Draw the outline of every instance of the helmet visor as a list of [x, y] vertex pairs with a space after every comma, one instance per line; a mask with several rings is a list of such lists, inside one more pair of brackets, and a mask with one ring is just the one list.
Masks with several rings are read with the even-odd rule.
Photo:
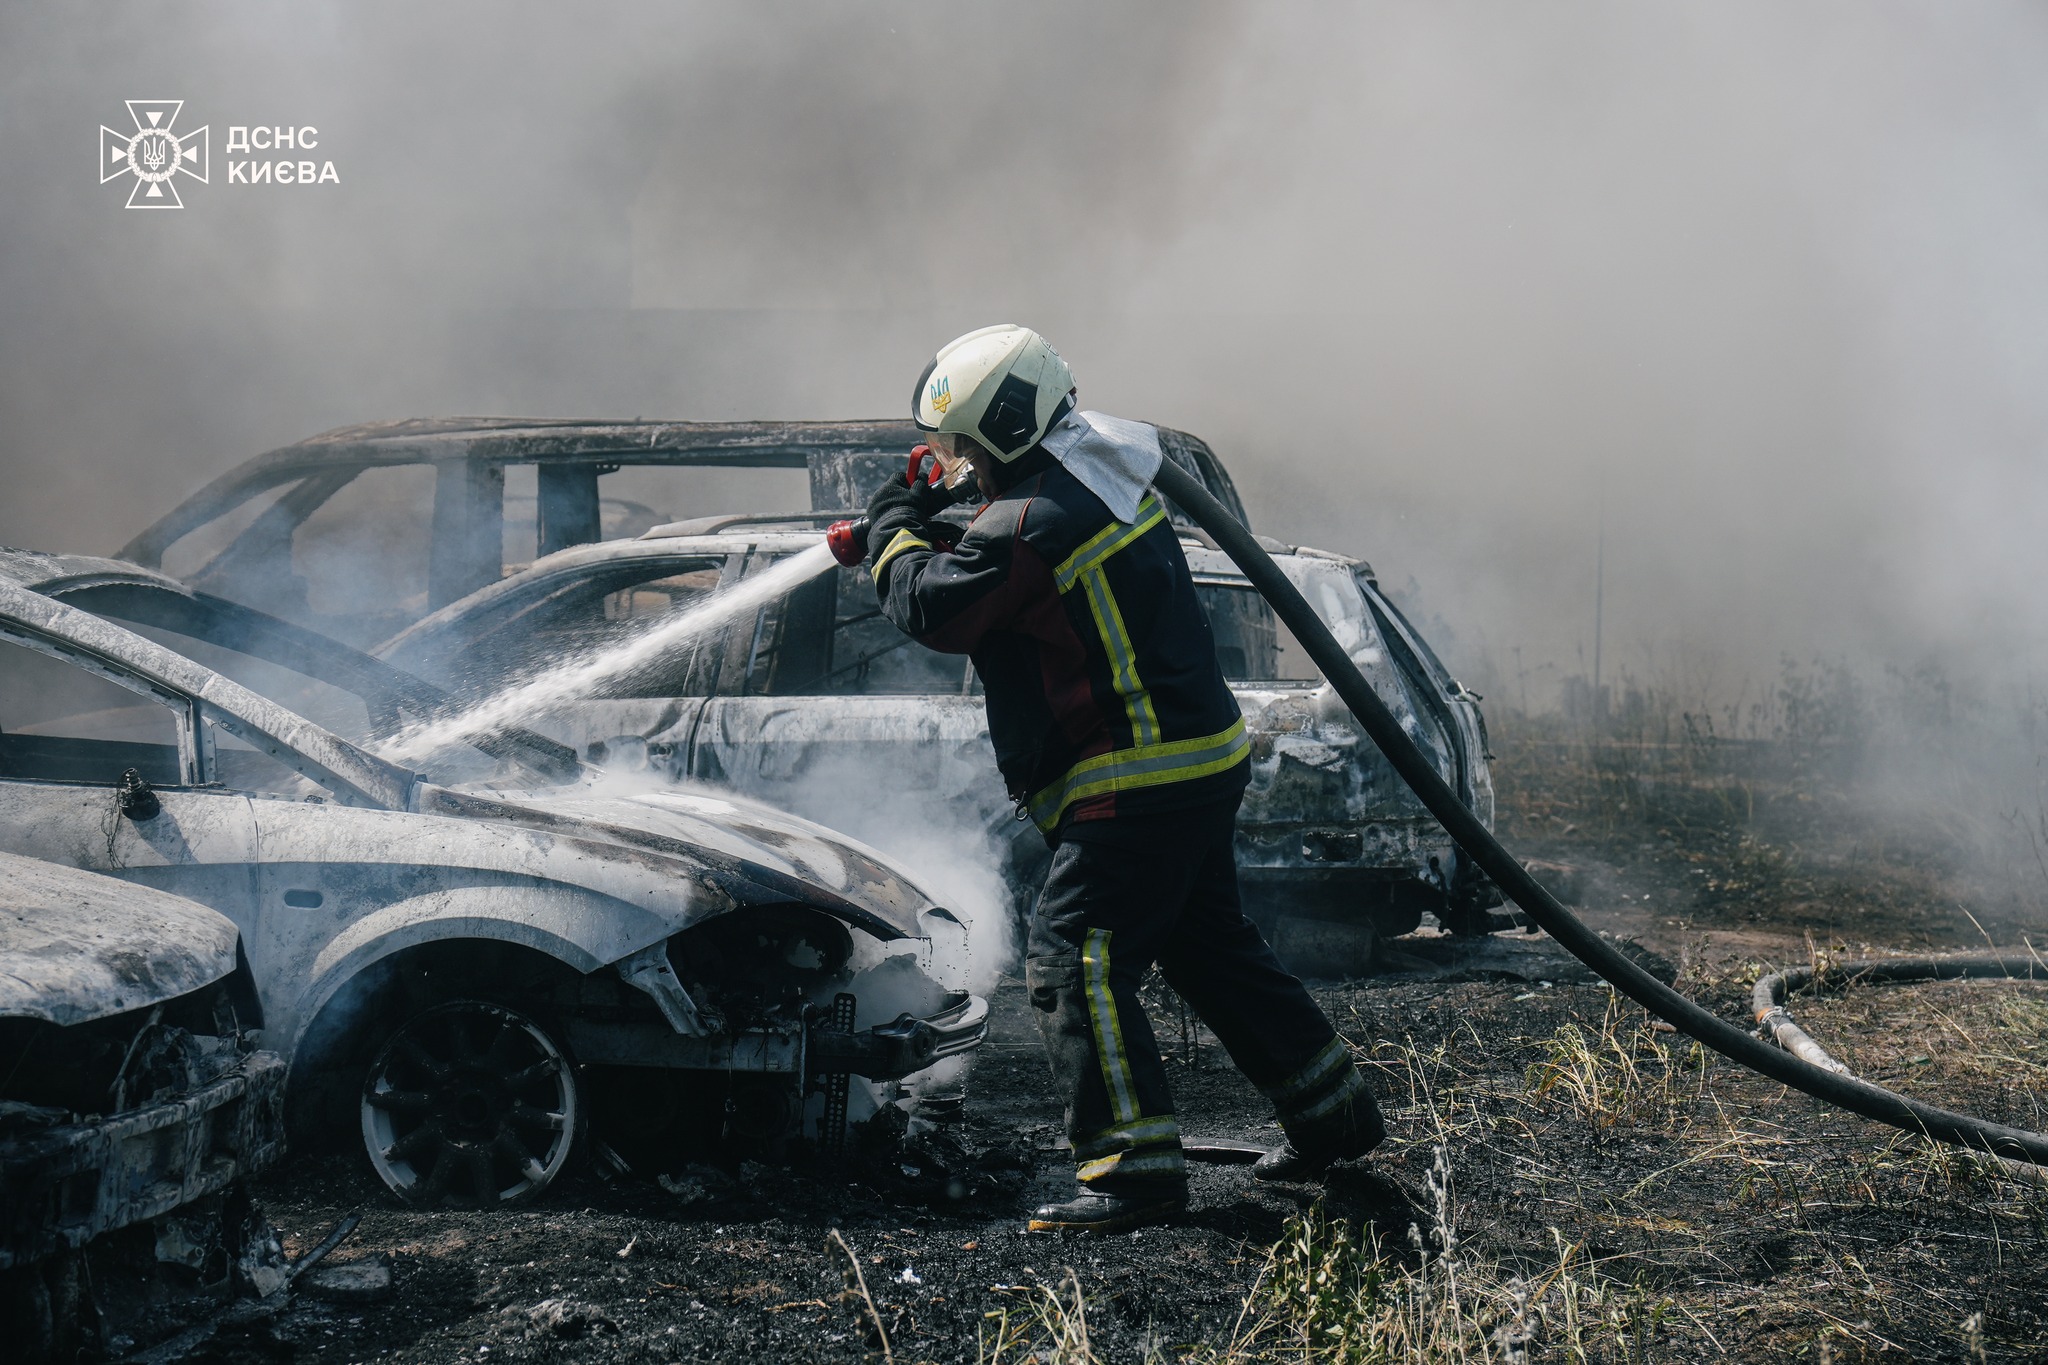
[[943, 485], [950, 489], [961, 487], [971, 475], [967, 457], [979, 447], [973, 440], [959, 433], [945, 432], [929, 432], [923, 434], [943, 474]]

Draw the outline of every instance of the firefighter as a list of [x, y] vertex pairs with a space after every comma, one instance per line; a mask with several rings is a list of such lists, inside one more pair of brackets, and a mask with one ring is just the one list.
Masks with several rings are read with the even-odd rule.
[[[1317, 1179], [1332, 1162], [1364, 1154], [1384, 1137], [1380, 1113], [1343, 1040], [1240, 910], [1233, 850], [1235, 815], [1249, 776], [1249, 743], [1176, 533], [1150, 483], [1163, 457], [1156, 427], [1076, 410], [1071, 372], [1056, 351], [1031, 329], [998, 325], [963, 335], [941, 350], [917, 382], [912, 409], [942, 472], [943, 484], [892, 478], [870, 503], [869, 562], [882, 610], [900, 629], [933, 650], [970, 655], [985, 692], [990, 734], [1009, 794], [1052, 847], [1051, 865], [1029, 923], [1025, 980], [1064, 1108], [1080, 1186], [1075, 1199], [1037, 1209], [1031, 1230], [1116, 1232], [1165, 1219], [1185, 1206], [1187, 1183], [1180, 1134], [1155, 1036], [1137, 997], [1140, 980], [1153, 963], [1275, 1105], [1287, 1142], [1255, 1165], [1258, 1179]], [[970, 478], [987, 500], [963, 535], [935, 518]]]

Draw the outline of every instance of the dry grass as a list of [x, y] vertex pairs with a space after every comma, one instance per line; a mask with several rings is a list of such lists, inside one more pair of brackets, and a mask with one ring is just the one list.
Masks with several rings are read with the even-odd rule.
[[1569, 1243], [1553, 1229], [1554, 1260], [1535, 1266], [1506, 1266], [1460, 1243], [1448, 1147], [1439, 1141], [1423, 1183], [1429, 1201], [1422, 1222], [1409, 1227], [1406, 1254], [1396, 1254], [1376, 1233], [1328, 1216], [1321, 1204], [1290, 1221], [1286, 1234], [1269, 1252], [1231, 1338], [1183, 1357], [1192, 1365], [1251, 1365], [1268, 1362], [1369, 1365], [1397, 1362], [1456, 1362], [1460, 1365], [1525, 1365], [1537, 1359], [1642, 1361], [1672, 1303], [1647, 1291], [1641, 1282], [1623, 1284], [1590, 1262], [1581, 1244]]
[[1088, 1320], [1088, 1304], [1077, 1274], [1068, 1267], [1057, 1285], [1008, 1286], [1003, 1291], [1018, 1298], [1018, 1303], [985, 1315], [977, 1353], [977, 1365], [1103, 1365], [1092, 1344]]
[[[1952, 1092], [1958, 1085], [2048, 1088], [2048, 993], [1989, 979], [1930, 983], [1905, 991], [1893, 986], [1856, 984], [1837, 993], [1791, 1002], [1797, 1019], [1853, 1069], [1914, 1092]], [[2048, 1121], [2048, 1115], [2037, 1113], [2022, 1121], [2036, 1124]]]
[[[2040, 1360], [2048, 1332], [2048, 1188], [1972, 1157], [1829, 1112], [1705, 1054], [1602, 990], [1588, 990], [1553, 1028], [1525, 1037], [1486, 1039], [1467, 1008], [1433, 1045], [1383, 1042], [1368, 1055], [1392, 1103], [1396, 1140], [1374, 1169], [1404, 1173], [1414, 1218], [1372, 1221], [1336, 1188], [1295, 1216], [1264, 1255], [1232, 1329], [1207, 1343], [1144, 1338], [1143, 1360], [1191, 1365], [1375, 1365], [1382, 1363], [1633, 1365], [1662, 1360]], [[1942, 1085], [1997, 1084], [2035, 1106], [2048, 1099], [2048, 989], [1972, 982], [1968, 991], [1894, 986], [1880, 992], [1913, 1037], [1938, 1035], [1959, 1060]], [[1093, 1365], [1089, 1315], [1098, 1308], [1070, 1270], [1057, 1284], [1018, 1290], [1018, 1306], [990, 1316], [980, 1359], [987, 1365]]]
[[1527, 1070], [1527, 1088], [1532, 1097], [1564, 1099], [1582, 1119], [1600, 1129], [1624, 1123], [1667, 1130], [1677, 1125], [1705, 1092], [1709, 1056], [1703, 1047], [1688, 1040], [1674, 1050], [1668, 1029], [1660, 1032], [1654, 1023], [1610, 992], [1602, 1026], [1590, 1031], [1573, 1022], [1560, 1025], [1548, 1042], [1545, 1058]]
[[870, 1331], [870, 1341], [879, 1348], [880, 1358], [884, 1365], [894, 1365], [894, 1353], [879, 1309], [866, 1281], [858, 1255], [839, 1229], [834, 1228], [828, 1235], [828, 1247], [835, 1249], [844, 1257], [846, 1267], [843, 1273], [845, 1285], [841, 1298], [850, 1306], [857, 1306], [864, 1314], [864, 1320]]

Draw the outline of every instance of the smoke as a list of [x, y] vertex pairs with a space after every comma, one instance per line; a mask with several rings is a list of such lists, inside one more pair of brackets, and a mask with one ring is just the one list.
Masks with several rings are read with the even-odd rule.
[[[347, 421], [465, 411], [693, 417], [892, 415], [936, 342], [998, 318], [1039, 325], [1073, 362], [1087, 405], [1196, 430], [1224, 455], [1261, 530], [1366, 556], [1426, 617], [1452, 668], [1493, 695], [1552, 705], [1560, 678], [1591, 671], [1596, 549], [1604, 540], [1604, 664], [1719, 702], [1769, 686], [1786, 654], [1999, 678], [2031, 673], [2048, 625], [2041, 593], [2047, 409], [2048, 163], [2047, 11], [2022, 3], [1395, 4], [1134, 6], [330, 4], [11, 6], [0, 19], [0, 234], [0, 543], [109, 551], [206, 479], [259, 451]], [[183, 213], [131, 213], [84, 168], [95, 130], [141, 96], [186, 98], [186, 122], [214, 124], [215, 184], [191, 188]], [[224, 184], [226, 124], [315, 124], [343, 183], [303, 190]]]
[[963, 927], [959, 935], [933, 936], [933, 975], [949, 986], [987, 996], [1017, 965], [1018, 910], [1001, 874], [1001, 854], [986, 826], [926, 795], [912, 791], [888, 803], [891, 818], [878, 818], [873, 800], [857, 810], [847, 801], [835, 811], [822, 802], [810, 818], [841, 830], [884, 853], [898, 865], [910, 870], [917, 884], [953, 913]]
[[733, 752], [722, 752], [722, 784], [775, 804], [877, 850], [911, 873], [917, 885], [953, 915], [961, 927], [957, 934], [935, 926], [931, 947], [934, 975], [948, 987], [988, 995], [1004, 974], [1017, 968], [1022, 908], [1004, 878], [1012, 857], [1000, 841], [1019, 830], [1037, 846], [1036, 830], [1012, 820], [991, 755], [979, 752], [933, 756], [943, 745], [908, 735], [898, 740], [835, 744], [791, 742], [775, 761], [799, 763], [800, 782], [763, 780], [759, 763]]
[[[706, 784], [659, 766], [620, 758], [619, 752], [585, 779], [582, 790], [596, 798], [633, 798], [685, 792], [728, 801], [735, 791], [818, 824], [881, 855], [952, 916], [958, 928], [929, 920], [928, 976], [898, 979], [889, 973], [863, 980], [861, 1028], [890, 1021], [905, 1010], [927, 1016], [938, 1007], [930, 983], [987, 996], [1018, 963], [1020, 908], [1002, 873], [1009, 856], [998, 840], [1009, 817], [992, 769], [955, 761], [937, 783], [930, 766], [904, 763], [908, 742], [863, 745], [856, 753], [802, 752], [802, 783], [761, 783], [736, 762], [718, 783]], [[1022, 836], [1037, 841], [1035, 828]]]

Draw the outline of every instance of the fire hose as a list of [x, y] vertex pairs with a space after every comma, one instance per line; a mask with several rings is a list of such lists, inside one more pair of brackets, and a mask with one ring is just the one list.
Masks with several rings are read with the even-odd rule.
[[1761, 1030], [1768, 1033], [1781, 1048], [1824, 1070], [1845, 1074], [1847, 1069], [1801, 1028], [1784, 1007], [1788, 995], [1811, 986], [1813, 990], [1869, 982], [1893, 983], [1974, 978], [2023, 979], [2048, 979], [2048, 963], [2036, 958], [1991, 954], [1959, 954], [1936, 958], [1905, 958], [1828, 963], [1817, 967], [1795, 968], [1761, 977], [1752, 991], [1752, 1011]]
[[1828, 1103], [1911, 1133], [2006, 1158], [2048, 1167], [2048, 1134], [2018, 1129], [1929, 1105], [1783, 1050], [1730, 1023], [1662, 983], [1609, 944], [1541, 886], [1462, 801], [1396, 719], [1293, 584], [1250, 534], [1194, 477], [1168, 459], [1155, 477], [1154, 487], [1197, 523], [1244, 573], [1299, 642], [1397, 773], [1473, 862], [1540, 928], [1623, 994], [1685, 1034], [1740, 1065]]

